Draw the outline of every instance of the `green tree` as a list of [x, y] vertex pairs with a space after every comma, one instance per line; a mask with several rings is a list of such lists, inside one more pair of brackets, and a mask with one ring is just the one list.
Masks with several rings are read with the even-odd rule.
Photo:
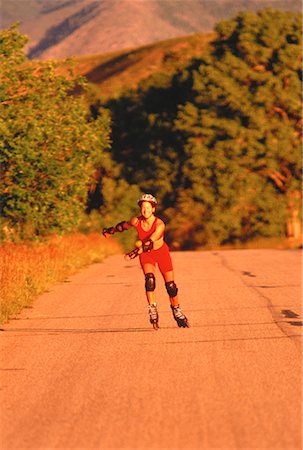
[[[130, 184], [121, 176], [121, 166], [113, 163], [111, 156], [111, 151], [108, 150], [104, 152], [103, 164], [95, 170], [89, 191], [85, 217], [80, 226], [81, 231], [99, 231], [106, 227], [113, 226], [122, 221], [129, 219], [138, 213], [138, 207], [137, 202], [140, 196], [140, 188], [135, 184]], [[118, 233], [114, 236], [126, 249], [130, 249], [134, 244], [136, 236], [134, 229], [126, 233]]]
[[81, 95], [74, 95], [80, 87], [85, 90], [84, 80], [73, 74], [71, 67], [64, 68], [52, 61], [36, 63], [29, 61], [24, 54], [25, 37], [20, 35], [15, 25], [8, 30], [0, 32], [0, 142], [1, 154], [2, 230], [3, 236], [9, 232], [24, 238], [56, 232], [68, 232], [76, 228], [81, 219], [87, 202], [87, 193], [97, 166], [102, 167], [109, 164], [105, 150], [110, 146], [110, 118], [105, 110], [100, 111], [98, 118], [94, 120], [85, 106]]
[[[175, 125], [182, 135], [185, 157], [180, 184], [189, 190], [188, 196], [198, 205], [203, 205], [206, 210], [203, 219], [206, 237], [222, 243], [233, 240], [246, 240], [256, 236], [276, 236], [285, 233], [287, 217], [293, 200], [300, 188], [301, 176], [301, 15], [265, 9], [256, 14], [252, 13], [239, 14], [232, 20], [220, 22], [216, 28], [217, 34], [212, 53], [188, 68], [186, 76], [191, 88], [187, 93], [185, 103], [181, 105]], [[180, 74], [180, 85], [184, 82], [184, 74]], [[193, 241], [199, 243], [193, 233]], [[177, 201], [183, 202], [183, 195]]]
[[249, 240], [259, 236], [270, 237], [283, 235], [291, 218], [299, 215], [301, 198], [301, 92], [302, 72], [301, 15], [265, 9], [255, 13], [240, 13], [233, 19], [220, 22], [216, 28], [216, 37], [209, 52], [204, 57], [194, 60], [175, 75], [157, 74], [142, 82], [137, 90], [128, 92], [105, 105], [111, 110], [113, 125], [112, 157], [121, 165], [121, 175], [129, 182], [137, 183], [142, 191], [150, 191], [159, 197], [161, 204], [159, 211], [168, 222], [167, 237], [176, 247], [191, 248], [210, 243], [223, 243]]
[[158, 214], [162, 215], [170, 203], [170, 199], [174, 200], [178, 174], [180, 167], [179, 137], [173, 129], [179, 102], [183, 97], [178, 85], [174, 86], [172, 74], [159, 73], [140, 83], [137, 90], [125, 92], [120, 98], [109, 101], [106, 105], [111, 111], [113, 124], [112, 131], [112, 155], [114, 159], [121, 166], [121, 176], [126, 179], [128, 183], [132, 182], [138, 185], [141, 191], [150, 192], [157, 196], [159, 203]]

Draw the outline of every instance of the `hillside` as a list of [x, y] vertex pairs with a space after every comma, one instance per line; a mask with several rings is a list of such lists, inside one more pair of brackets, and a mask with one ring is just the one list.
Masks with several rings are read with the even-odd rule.
[[75, 67], [77, 72], [86, 77], [88, 81], [96, 86], [98, 95], [104, 99], [108, 97], [115, 97], [123, 90], [129, 88], [136, 88], [139, 82], [147, 78], [152, 74], [161, 72], [172, 73], [184, 65], [193, 58], [201, 56], [205, 52], [208, 47], [210, 42], [214, 37], [214, 33], [197, 33], [189, 36], [162, 41], [151, 45], [109, 54], [92, 56], [86, 56], [75, 58]]
[[69, 56], [108, 53], [151, 44], [163, 40], [199, 32], [210, 32], [218, 21], [233, 16], [239, 11], [255, 10], [268, 6], [280, 9], [295, 11], [301, 11], [301, 0], [159, 0], [11, 0], [3, 0], [1, 7], [1, 28], [6, 28], [16, 21], [20, 21], [20, 30], [29, 36], [28, 52], [31, 58], [45, 59], [54, 58], [59, 59]]

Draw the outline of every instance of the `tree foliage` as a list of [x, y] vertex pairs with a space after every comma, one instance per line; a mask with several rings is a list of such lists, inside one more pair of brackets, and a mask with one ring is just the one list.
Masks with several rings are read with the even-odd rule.
[[56, 62], [32, 63], [24, 55], [23, 47], [27, 39], [20, 34], [14, 25], [11, 29], [0, 32], [0, 125], [2, 216], [2, 232], [11, 233], [24, 237], [48, 234], [52, 232], [67, 232], [73, 230], [80, 223], [87, 201], [87, 192], [96, 168], [109, 166], [108, 156], [104, 151], [110, 146], [110, 118], [105, 110], [101, 111], [95, 121], [85, 106], [81, 95], [70, 95], [80, 87], [85, 88], [84, 80], [73, 74], [71, 68], [66, 72]]
[[109, 103], [113, 116], [113, 155], [117, 161], [128, 161], [122, 175], [135, 182], [144, 190], [148, 189], [161, 198], [163, 216], [169, 219], [169, 238], [187, 248], [211, 242], [223, 243], [239, 240], [243, 241], [259, 236], [278, 236], [284, 233], [288, 218], [298, 206], [301, 178], [301, 80], [301, 15], [267, 9], [254, 13], [240, 13], [233, 19], [220, 22], [216, 28], [217, 36], [209, 53], [204, 57], [194, 61], [186, 68], [173, 77], [158, 75], [141, 84], [138, 90]]

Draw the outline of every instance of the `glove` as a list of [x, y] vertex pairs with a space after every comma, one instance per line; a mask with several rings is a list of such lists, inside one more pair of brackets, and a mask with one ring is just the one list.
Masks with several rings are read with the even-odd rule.
[[108, 237], [105, 235], [113, 235], [116, 231], [114, 227], [111, 227], [107, 228], [103, 228], [103, 229], [102, 233], [104, 237]]
[[144, 242], [143, 243], [143, 247], [142, 245], [143, 251], [144, 252], [150, 252], [148, 251], [152, 250], [153, 246], [153, 241], [151, 241], [150, 239]]
[[142, 253], [142, 247], [140, 248], [136, 247], [136, 248], [132, 250], [132, 251], [124, 255], [125, 260], [130, 260], [135, 258], [140, 254]]

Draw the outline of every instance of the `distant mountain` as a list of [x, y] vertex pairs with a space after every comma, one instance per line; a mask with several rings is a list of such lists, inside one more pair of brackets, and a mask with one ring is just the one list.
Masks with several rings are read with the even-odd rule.
[[94, 86], [93, 93], [96, 97], [105, 100], [109, 98], [114, 98], [120, 95], [122, 91], [130, 89], [136, 89], [139, 83], [153, 75], [172, 75], [187, 65], [193, 58], [201, 58], [209, 49], [209, 45], [215, 36], [213, 32], [211, 33], [196, 33], [188, 36], [175, 38], [157, 42], [146, 46], [138, 47], [134, 49], [98, 55], [79, 56], [75, 57], [75, 71], [85, 77]]
[[54, 58], [58, 59], [70, 56], [107, 53], [154, 43], [163, 40], [199, 32], [210, 32], [217, 21], [233, 16], [239, 11], [256, 10], [270, 6], [277, 9], [293, 11], [301, 11], [301, 0], [146, 0], [2, 0], [1, 11], [1, 29], [6, 28], [16, 21], [20, 22], [20, 31], [29, 36], [28, 53], [31, 58], [42, 59]]

